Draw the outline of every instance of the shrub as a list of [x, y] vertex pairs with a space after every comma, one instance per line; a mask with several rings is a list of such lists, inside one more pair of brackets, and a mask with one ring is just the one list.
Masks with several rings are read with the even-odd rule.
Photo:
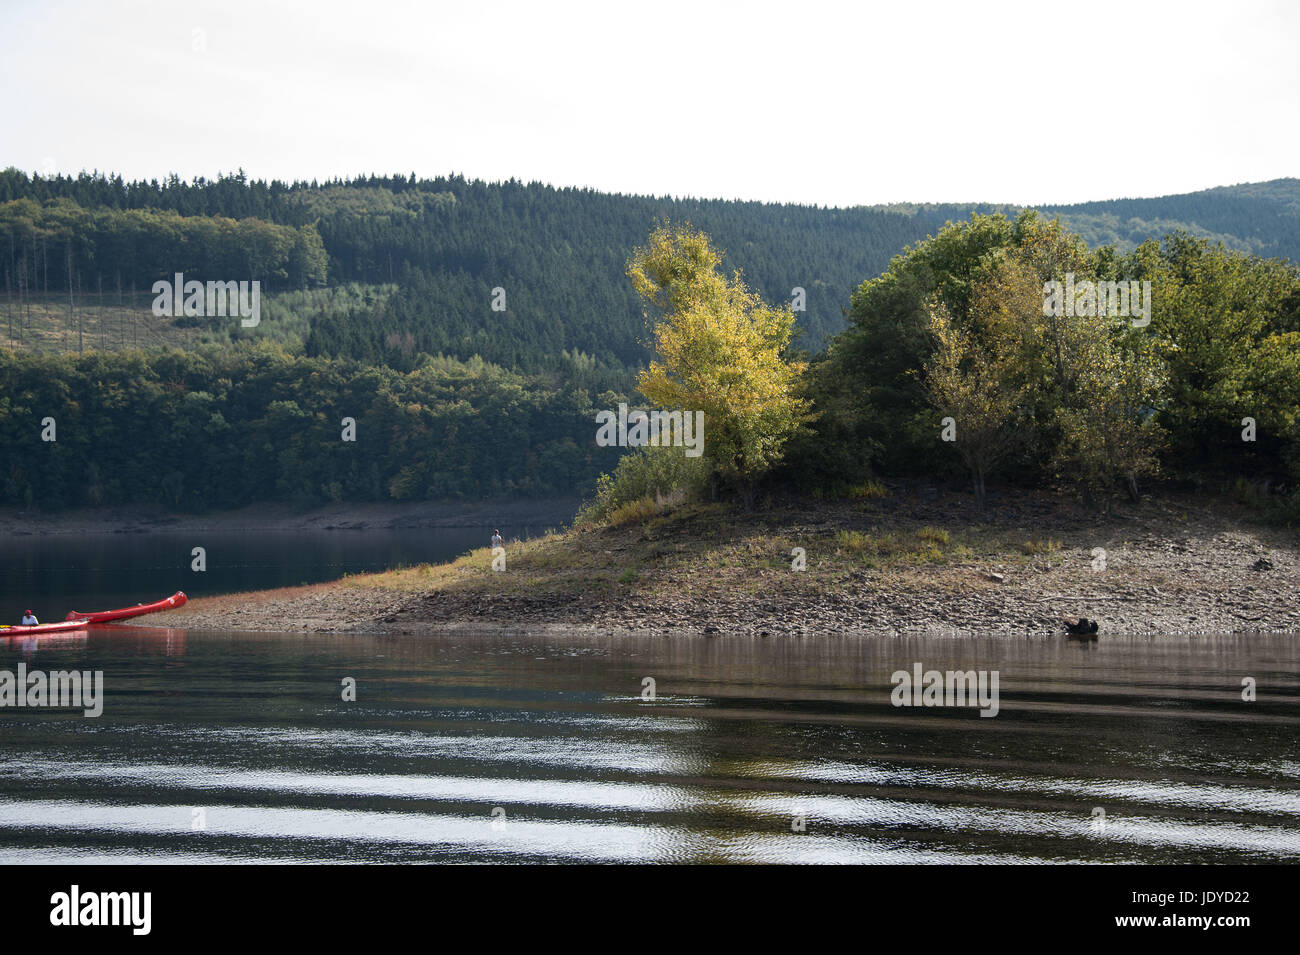
[[643, 522], [659, 514], [659, 508], [654, 499], [646, 497], [622, 505], [613, 510], [605, 520], [607, 526], [614, 527], [633, 522]]
[[708, 484], [709, 472], [703, 457], [687, 458], [680, 447], [645, 447], [621, 458], [613, 474], [603, 474], [598, 478], [595, 499], [583, 506], [575, 519], [577, 525], [612, 523], [614, 514], [625, 506], [647, 500], [657, 512], [701, 494]]
[[841, 530], [836, 533], [835, 541], [838, 546], [852, 553], [859, 554], [869, 549], [872, 545], [872, 540], [869, 534], [864, 532], [848, 530]]
[[814, 487], [812, 493], [815, 498], [821, 500], [875, 500], [888, 497], [890, 492], [881, 482], [870, 480], [865, 483], [855, 484], [839, 483], [824, 487]]
[[1023, 542], [1020, 547], [1023, 553], [1029, 556], [1053, 554], [1060, 551], [1061, 547], [1060, 541], [1055, 539], [1044, 539], [1032, 538]]
[[925, 526], [916, 531], [916, 537], [919, 541], [946, 546], [950, 544], [951, 539], [950, 534], [947, 530], [931, 526]]

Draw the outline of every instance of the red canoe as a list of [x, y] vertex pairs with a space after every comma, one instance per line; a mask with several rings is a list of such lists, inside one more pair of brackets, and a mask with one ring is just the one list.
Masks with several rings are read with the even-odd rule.
[[0, 636], [7, 637], [69, 631], [83, 629], [88, 625], [88, 621], [84, 619], [77, 619], [60, 622], [32, 625], [0, 625]]
[[148, 604], [140, 604], [133, 607], [105, 611], [84, 613], [75, 611], [69, 613], [66, 618], [67, 622], [75, 620], [96, 624], [136, 617], [160, 611], [177, 608], [184, 605], [188, 599], [185, 593], [179, 591], [170, 597]]

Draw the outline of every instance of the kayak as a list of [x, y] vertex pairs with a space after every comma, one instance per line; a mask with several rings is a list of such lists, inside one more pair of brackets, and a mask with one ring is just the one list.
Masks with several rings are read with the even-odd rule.
[[65, 619], [69, 621], [76, 620], [93, 624], [97, 624], [126, 619], [180, 607], [186, 603], [188, 598], [184, 592], [177, 591], [173, 596], [147, 604], [141, 604], [131, 607], [105, 611], [84, 613], [75, 611], [70, 612]]
[[70, 612], [65, 621], [27, 626], [21, 625], [0, 625], [0, 636], [14, 636], [61, 632], [83, 629], [90, 625], [100, 624], [118, 620], [122, 620], [183, 606], [189, 598], [182, 592], [178, 591], [170, 597], [147, 604], [141, 604], [131, 607], [114, 610], [86, 613]]
[[0, 635], [5, 637], [60, 632], [83, 629], [87, 626], [89, 621], [81, 619], [34, 625], [0, 625]]

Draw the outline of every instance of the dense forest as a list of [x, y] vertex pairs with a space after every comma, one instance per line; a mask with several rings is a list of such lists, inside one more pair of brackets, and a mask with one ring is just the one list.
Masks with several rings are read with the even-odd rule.
[[[1237, 480], [1286, 485], [1300, 475], [1300, 270], [1285, 261], [1256, 257], [1181, 232], [1143, 243], [1125, 255], [1106, 245], [1095, 249], [1060, 224], [1026, 211], [1015, 218], [979, 215], [946, 228], [895, 259], [883, 274], [862, 284], [852, 295], [849, 329], [813, 364], [808, 387], [824, 415], [793, 457], [813, 482], [831, 483], [837, 474], [890, 473], [960, 474], [967, 466], [953, 447], [936, 455], [939, 416], [964, 405], [969, 417], [988, 416], [987, 407], [1007, 396], [1006, 414], [989, 429], [1007, 442], [997, 470], [1005, 476], [1027, 484], [1131, 481], [1141, 474], [1220, 488]], [[1068, 271], [1080, 280], [1148, 282], [1152, 293], [1149, 324], [1136, 327], [1131, 320], [1105, 315], [1045, 316], [1043, 283]], [[966, 339], [952, 367], [966, 388], [940, 402], [926, 386], [939, 371], [934, 360], [943, 343], [932, 322], [937, 312]], [[1096, 445], [1091, 451], [1112, 458], [1108, 477], [1084, 474], [1082, 436]], [[1129, 425], [1141, 426], [1141, 468], [1119, 441]], [[1248, 440], [1242, 438], [1247, 417], [1253, 422]]]
[[41, 204], [27, 198], [0, 204], [0, 232], [6, 237], [6, 291], [33, 294], [65, 291], [83, 284], [93, 274], [97, 285], [107, 277], [109, 288], [149, 288], [154, 281], [180, 272], [207, 276], [230, 276], [284, 288], [317, 287], [326, 284], [326, 258], [321, 239], [312, 225], [297, 227], [273, 224], [254, 218], [236, 219], [220, 216], [182, 216], [170, 210], [86, 208], [64, 198]]
[[[632, 252], [661, 222], [689, 223], [704, 232], [753, 293], [778, 307], [794, 305], [793, 353], [814, 359], [803, 384], [816, 409], [812, 425], [791, 441], [781, 477], [826, 488], [875, 473], [960, 474], [960, 461], [934, 453], [931, 406], [919, 375], [931, 357], [927, 310], [936, 294], [959, 327], [970, 319], [972, 285], [1034, 233], [1010, 206], [932, 205], [835, 209], [732, 201], [626, 196], [532, 184], [397, 175], [315, 183], [261, 182], [238, 174], [213, 180], [132, 182], [99, 174], [42, 178], [11, 169], [0, 172], [0, 247], [9, 347], [0, 349], [0, 431], [11, 458], [0, 475], [0, 504], [49, 507], [163, 501], [182, 510], [236, 506], [256, 500], [322, 501], [538, 495], [589, 489], [618, 455], [591, 443], [593, 412], [637, 399], [636, 377], [649, 361], [654, 331], [626, 269]], [[1298, 303], [1294, 269], [1277, 258], [1300, 258], [1300, 180], [1283, 180], [1179, 196], [1085, 204], [1051, 210], [1080, 242], [1079, 268], [1097, 276], [1159, 278], [1153, 336], [1170, 390], [1152, 397], [1143, 414], [1160, 423], [1165, 476], [1217, 481], [1264, 475], [1284, 484], [1297, 468], [1294, 385]], [[172, 325], [207, 337], [144, 343], [103, 301], [146, 308], [151, 285], [178, 272], [199, 280], [257, 279], [269, 302], [258, 329], [219, 318], [179, 318]], [[1063, 373], [1037, 383], [1053, 395], [1052, 423], [1010, 452], [999, 471], [1009, 479], [1040, 483], [1071, 478], [1058, 449], [1085, 406], [1081, 380]], [[36, 353], [21, 332], [37, 305], [56, 315], [99, 297], [99, 333], [65, 339], [78, 355]], [[1228, 426], [1248, 413], [1259, 419], [1261, 439], [1243, 450]], [[357, 441], [340, 440], [344, 416], [357, 421]], [[57, 422], [58, 441], [41, 440], [46, 417]]]
[[[311, 331], [309, 352], [410, 367], [416, 352], [442, 353], [535, 370], [564, 350], [584, 352], [613, 367], [630, 368], [644, 363], [646, 332], [641, 309], [623, 274], [629, 250], [661, 220], [690, 221], [714, 236], [752, 285], [774, 301], [790, 301], [796, 288], [803, 289], [802, 344], [815, 351], [842, 328], [848, 295], [864, 275], [877, 274], [902, 247], [944, 224], [942, 214], [626, 196], [516, 182], [492, 184], [461, 178], [376, 177], [323, 184], [250, 182], [240, 175], [204, 182], [125, 183], [120, 178], [88, 175], [42, 179], [10, 169], [0, 174], [0, 235], [7, 290], [61, 291], [71, 281], [83, 288], [116, 287], [119, 280], [139, 289], [186, 269], [203, 278], [264, 278], [271, 290], [327, 283], [396, 283], [399, 292], [374, 311], [327, 318]], [[324, 277], [316, 253], [318, 237], [328, 258]], [[492, 310], [496, 288], [504, 290], [504, 311]], [[170, 248], [174, 259], [161, 263], [156, 250]]]
[[1268, 182], [1215, 188], [1195, 193], [1144, 199], [1122, 199], [1044, 208], [1044, 212], [1060, 217], [1091, 246], [1114, 245], [1126, 251], [1148, 239], [1179, 231], [1222, 242], [1226, 247], [1300, 263], [1300, 179], [1285, 179]]
[[474, 361], [426, 357], [417, 369], [405, 373], [355, 362], [293, 356], [274, 346], [255, 345], [236, 349], [164, 350], [57, 356], [22, 356], [0, 349], [0, 439], [8, 452], [0, 471], [0, 494], [6, 504], [52, 508], [151, 502], [181, 509], [237, 507], [259, 500], [282, 500], [302, 506], [342, 500], [424, 500], [572, 494], [616, 462], [619, 448], [598, 448], [592, 440], [594, 413], [623, 396], [597, 396]]
[[638, 389], [661, 407], [705, 407], [713, 436], [696, 463], [675, 448], [649, 444], [622, 458], [579, 519], [593, 523], [643, 519], [682, 499], [716, 492], [719, 480], [751, 507], [761, 483], [797, 483], [818, 496], [876, 497], [885, 493], [876, 476], [970, 479], [977, 509], [986, 513], [989, 480], [1073, 491], [1089, 505], [1109, 509], [1122, 495], [1137, 503], [1145, 492], [1172, 484], [1235, 493], [1258, 504], [1281, 504], [1292, 521], [1300, 514], [1300, 270], [1285, 261], [1253, 256], [1181, 233], [1143, 243], [1125, 255], [1108, 246], [1093, 249], [1060, 222], [1028, 209], [1015, 217], [976, 214], [907, 249], [880, 277], [864, 282], [852, 296], [851, 327], [809, 365], [786, 351], [792, 313], [764, 303], [737, 280], [725, 278], [707, 236], [689, 228], [657, 229], [628, 270], [647, 303], [663, 315], [656, 329], [656, 359], [638, 376]]
[[[308, 354], [349, 357], [409, 369], [419, 352], [485, 360], [531, 371], [549, 368], [563, 351], [580, 352], [613, 369], [634, 369], [647, 359], [643, 313], [623, 273], [629, 251], [660, 221], [688, 222], [708, 233], [749, 285], [771, 302], [792, 301], [796, 287], [804, 291], [797, 343], [815, 353], [846, 327], [845, 312], [851, 293], [865, 277], [878, 276], [904, 247], [938, 231], [945, 223], [996, 210], [988, 205], [889, 206], [840, 209], [730, 201], [637, 197], [511, 181], [495, 184], [461, 178], [371, 177], [320, 184], [251, 181], [241, 174], [205, 181], [124, 182], [120, 177], [87, 174], [44, 178], [9, 169], [0, 173], [0, 247], [7, 295], [128, 287], [143, 290], [178, 271], [202, 278], [262, 280], [266, 292], [346, 283], [395, 284], [398, 291], [372, 308], [320, 317], [306, 339]], [[1177, 230], [1221, 240], [1231, 248], [1300, 260], [1300, 181], [1286, 181], [1153, 200], [1125, 200], [1054, 209], [1091, 244], [1131, 245]]]

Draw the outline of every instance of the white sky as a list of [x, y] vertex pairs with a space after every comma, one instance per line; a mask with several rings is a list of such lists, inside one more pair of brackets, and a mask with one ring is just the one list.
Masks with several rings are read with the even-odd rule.
[[0, 163], [34, 171], [111, 170], [132, 178], [209, 175], [242, 167], [253, 177], [290, 179], [391, 172], [534, 180], [614, 191], [849, 205], [895, 201], [1002, 201], [1030, 205], [1173, 193], [1300, 174], [1300, 3], [1232, 0], [1163, 3], [1125, 2], [781, 2], [453, 2], [39, 2], [0, 0]]

